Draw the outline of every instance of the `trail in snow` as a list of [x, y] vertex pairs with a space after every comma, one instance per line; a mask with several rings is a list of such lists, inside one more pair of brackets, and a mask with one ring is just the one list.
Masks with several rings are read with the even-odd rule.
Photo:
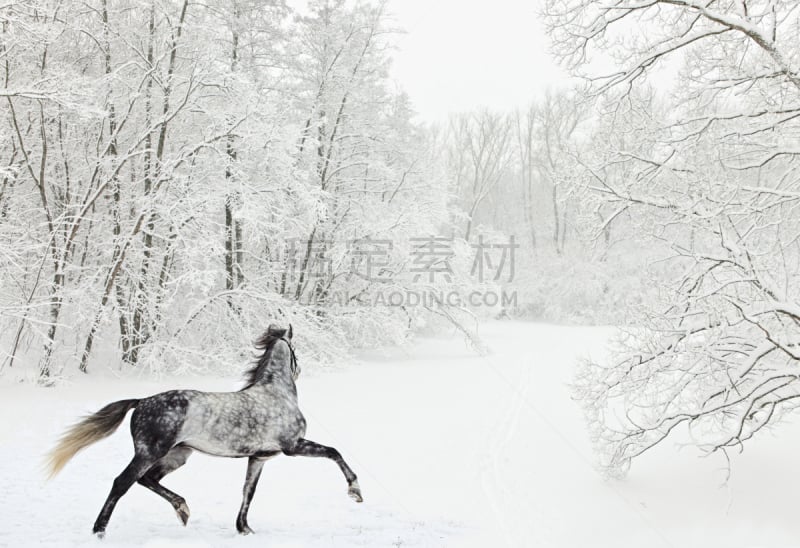
[[364, 355], [361, 362], [340, 370], [302, 374], [298, 384], [301, 406], [308, 420], [308, 438], [338, 448], [359, 476], [366, 502], [358, 506], [346, 496], [346, 483], [334, 464], [325, 460], [280, 457], [267, 462], [248, 517], [256, 535], [239, 538], [234, 527], [246, 466], [244, 459], [220, 459], [194, 454], [185, 466], [164, 480], [165, 485], [185, 497], [192, 512], [188, 527], [183, 528], [167, 503], [137, 484], [120, 502], [101, 545], [89, 531], [114, 479], [133, 454], [126, 422], [115, 435], [79, 454], [54, 481], [44, 482], [40, 460], [67, 424], [111, 401], [176, 388], [237, 389], [236, 379], [171, 379], [149, 382], [76, 378], [72, 384], [52, 389], [11, 384], [7, 377], [0, 386], [0, 465], [4, 484], [0, 501], [0, 546], [72, 546], [280, 547], [601, 546], [626, 547], [789, 546], [797, 543], [798, 527], [791, 495], [795, 490], [799, 427], [786, 424], [775, 438], [763, 437], [734, 462], [734, 474], [728, 487], [720, 488], [722, 462], [665, 445], [642, 457], [624, 482], [605, 482], [594, 472], [588, 439], [567, 387], [577, 355], [602, 352], [609, 329], [563, 327], [498, 321], [482, 327], [491, 355], [475, 356], [459, 337], [418, 339], [404, 350]]

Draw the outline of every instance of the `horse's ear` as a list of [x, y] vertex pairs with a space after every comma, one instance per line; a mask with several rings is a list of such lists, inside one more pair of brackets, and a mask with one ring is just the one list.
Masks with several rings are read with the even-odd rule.
[[290, 339], [291, 341], [293, 334], [293, 329], [291, 323], [290, 323], [288, 328], [287, 335], [288, 339]]
[[280, 330], [279, 329], [277, 325], [273, 323], [270, 323], [267, 329], [267, 333], [270, 334]]

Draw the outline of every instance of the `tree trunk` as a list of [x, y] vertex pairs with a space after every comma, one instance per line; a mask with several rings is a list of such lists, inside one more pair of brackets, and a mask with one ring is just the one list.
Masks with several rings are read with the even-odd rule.
[[[240, 286], [244, 279], [242, 267], [243, 254], [242, 243], [242, 227], [241, 220], [234, 217], [234, 208], [238, 207], [240, 199], [239, 192], [233, 188], [235, 184], [233, 166], [237, 158], [237, 154], [233, 141], [233, 136], [229, 136], [226, 145], [226, 152], [228, 156], [228, 164], [225, 171], [225, 179], [228, 192], [225, 201], [225, 256], [226, 290], [232, 290]], [[238, 5], [234, 1], [233, 10], [231, 64], [231, 72], [236, 72], [238, 59], [238, 45], [239, 39], [238, 26], [239, 20]], [[229, 295], [228, 302], [232, 307], [232, 301]]]
[[552, 189], [552, 200], [554, 224], [553, 231], [553, 243], [556, 254], [561, 255], [560, 243], [561, 221], [561, 216], [559, 210], [557, 190], [557, 186], [553, 182]]

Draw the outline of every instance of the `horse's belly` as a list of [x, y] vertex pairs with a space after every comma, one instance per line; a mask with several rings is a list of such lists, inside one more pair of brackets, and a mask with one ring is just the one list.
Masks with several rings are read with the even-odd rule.
[[260, 428], [253, 428], [245, 422], [226, 420], [219, 417], [210, 418], [206, 415], [199, 414], [195, 416], [188, 415], [179, 435], [179, 442], [202, 452], [218, 456], [235, 457], [249, 456], [259, 452], [280, 451], [281, 447], [278, 440], [279, 436], [267, 425]]
[[208, 395], [191, 402], [188, 407], [183, 425], [179, 434], [179, 442], [203, 452], [215, 455], [236, 457], [268, 452], [280, 451], [286, 444], [301, 436], [306, 423], [295, 406], [279, 405], [260, 407], [258, 399], [235, 393], [224, 397], [217, 395]]
[[243, 457], [250, 456], [257, 453], [272, 451], [281, 451], [277, 443], [255, 444], [260, 447], [246, 446], [221, 442], [218, 440], [194, 438], [190, 438], [182, 442], [182, 443], [200, 452], [216, 456], [225, 457]]

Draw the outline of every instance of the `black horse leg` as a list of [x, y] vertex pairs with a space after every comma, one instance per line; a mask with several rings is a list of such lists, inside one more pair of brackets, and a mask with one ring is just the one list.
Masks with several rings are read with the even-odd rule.
[[136, 454], [130, 463], [114, 481], [111, 491], [97, 518], [92, 531], [99, 536], [103, 536], [110, 517], [119, 499], [129, 490], [132, 485], [138, 481], [157, 460], [150, 455]]
[[264, 456], [253, 456], [249, 457], [246, 478], [243, 488], [243, 498], [239, 513], [236, 522], [236, 526], [239, 533], [244, 535], [253, 533], [247, 522], [247, 515], [251, 501], [253, 496], [265, 461], [276, 453]]
[[160, 484], [160, 481], [163, 477], [181, 467], [186, 461], [192, 452], [191, 448], [184, 446], [180, 446], [172, 449], [154, 465], [149, 469], [143, 477], [138, 480], [140, 484], [157, 494], [166, 500], [172, 505], [183, 525], [187, 524], [190, 514], [189, 509], [184, 498]]
[[289, 456], [297, 456], [320, 457], [327, 458], [336, 462], [344, 475], [348, 483], [348, 495], [357, 502], [362, 502], [363, 500], [356, 475], [350, 468], [339, 453], [335, 448], [329, 447], [301, 438], [296, 443], [291, 449], [282, 451]]

